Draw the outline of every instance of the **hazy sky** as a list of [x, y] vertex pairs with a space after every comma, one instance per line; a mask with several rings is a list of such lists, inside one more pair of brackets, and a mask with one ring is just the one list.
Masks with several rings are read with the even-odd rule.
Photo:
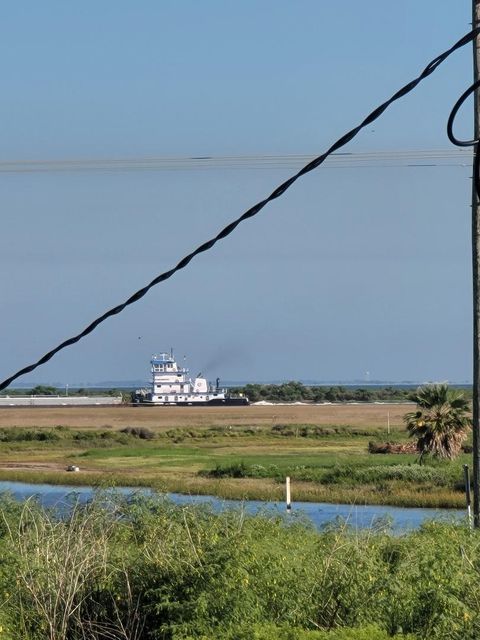
[[[254, 155], [318, 154], [470, 29], [470, 1], [441, 0], [377, 0], [333, 2], [326, 0], [160, 0], [80, 2], [26, 0], [3, 5], [0, 26], [2, 161]], [[70, 383], [147, 377], [150, 354], [174, 348], [179, 357], [186, 353], [191, 370], [231, 380], [308, 379], [471, 380], [470, 167], [320, 168], [206, 254], [118, 316], [23, 380]], [[291, 167], [256, 168], [46, 172], [0, 172], [3, 201], [0, 234], [1, 294], [0, 379], [29, 364], [171, 266], [295, 172]], [[451, 106], [472, 80], [470, 46], [448, 59], [430, 78], [351, 143], [345, 151], [449, 149], [444, 127]], [[470, 117], [468, 104], [457, 132], [468, 137]]]

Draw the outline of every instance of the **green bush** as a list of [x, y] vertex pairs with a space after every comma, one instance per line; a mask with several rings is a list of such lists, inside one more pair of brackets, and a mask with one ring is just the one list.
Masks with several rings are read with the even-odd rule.
[[251, 467], [249, 467], [242, 461], [229, 465], [217, 465], [214, 469], [206, 471], [207, 472], [202, 471], [201, 474], [209, 477], [218, 478], [223, 478], [227, 477], [236, 478], [243, 478], [248, 477], [251, 473]]
[[0, 442], [18, 442], [41, 441], [57, 441], [60, 439], [60, 435], [54, 430], [31, 429], [13, 428], [0, 428]]
[[337, 426], [301, 425], [286, 425], [276, 424], [271, 427], [271, 433], [287, 437], [320, 438], [320, 437], [341, 435], [348, 437], [368, 436], [371, 435], [371, 431], [348, 425], [341, 426]]
[[383, 481], [392, 481], [397, 480], [415, 483], [434, 483], [437, 485], [445, 486], [451, 483], [450, 473], [442, 468], [429, 467], [424, 465], [413, 464], [411, 465], [382, 465], [367, 467], [357, 467], [341, 466], [335, 467], [324, 474], [322, 478], [322, 482], [330, 484], [342, 483], [355, 484], [366, 484], [375, 483]]
[[132, 436], [132, 437], [141, 439], [146, 440], [151, 440], [155, 438], [154, 432], [149, 429], [145, 427], [126, 427], [120, 430], [120, 434], [121, 433]]
[[338, 465], [330, 469], [300, 465], [295, 466], [285, 469], [273, 464], [269, 465], [249, 464], [242, 461], [227, 465], [218, 465], [213, 469], [200, 471], [198, 475], [215, 478], [272, 478], [283, 481], [287, 473], [292, 479], [330, 484], [341, 484], [354, 486], [360, 484], [376, 484], [388, 481], [399, 481], [420, 484], [434, 484], [438, 486], [451, 486], [460, 489], [464, 488], [462, 482], [457, 479], [458, 472], [457, 468], [435, 467], [415, 464], [407, 465], [382, 465], [363, 467], [353, 467], [346, 465]]
[[369, 625], [365, 627], [335, 629], [328, 631], [320, 631], [316, 630], [310, 631], [286, 627], [281, 627], [274, 625], [257, 625], [244, 629], [240, 629], [227, 635], [216, 635], [217, 640], [390, 640], [394, 639], [413, 640], [414, 637], [410, 635], [396, 635], [392, 636], [375, 625]]
[[220, 478], [224, 478], [228, 477], [235, 478], [244, 478], [248, 477], [257, 478], [284, 478], [284, 474], [277, 465], [265, 465], [255, 464], [247, 465], [245, 462], [241, 461], [228, 465], [216, 465], [215, 469], [207, 470], [201, 470], [198, 474], [205, 477]]

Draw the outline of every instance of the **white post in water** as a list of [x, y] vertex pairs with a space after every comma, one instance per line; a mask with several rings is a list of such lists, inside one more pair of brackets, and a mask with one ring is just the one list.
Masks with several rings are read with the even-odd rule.
[[290, 477], [286, 477], [286, 507], [287, 511], [291, 511], [291, 496], [290, 481]]
[[473, 526], [471, 510], [470, 480], [469, 466], [465, 464], [463, 467], [464, 472], [465, 490], [466, 501], [467, 513], [468, 522], [470, 529]]

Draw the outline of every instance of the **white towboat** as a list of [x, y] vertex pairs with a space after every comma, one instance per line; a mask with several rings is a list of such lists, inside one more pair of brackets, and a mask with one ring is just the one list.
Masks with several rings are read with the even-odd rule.
[[152, 376], [150, 388], [138, 389], [134, 395], [134, 403], [141, 405], [157, 405], [200, 406], [223, 405], [249, 405], [248, 398], [242, 394], [233, 395], [226, 389], [220, 388], [218, 377], [215, 386], [207, 382], [201, 373], [193, 380], [188, 377], [189, 370], [184, 367], [179, 367], [172, 352], [153, 355], [151, 361], [151, 372]]

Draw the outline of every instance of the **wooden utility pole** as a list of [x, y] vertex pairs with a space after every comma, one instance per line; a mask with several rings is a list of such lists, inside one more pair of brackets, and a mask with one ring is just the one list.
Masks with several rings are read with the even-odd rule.
[[[473, 176], [472, 183], [472, 252], [473, 298], [473, 505], [474, 527], [480, 529], [480, 204], [478, 195], [476, 191], [476, 182]], [[473, 41], [473, 62], [474, 82], [480, 79], [480, 39], [478, 35]], [[479, 141], [480, 133], [480, 103], [479, 90], [474, 91], [474, 139]], [[472, 0], [472, 29], [480, 25], [480, 0]], [[477, 145], [473, 148], [476, 152]]]

